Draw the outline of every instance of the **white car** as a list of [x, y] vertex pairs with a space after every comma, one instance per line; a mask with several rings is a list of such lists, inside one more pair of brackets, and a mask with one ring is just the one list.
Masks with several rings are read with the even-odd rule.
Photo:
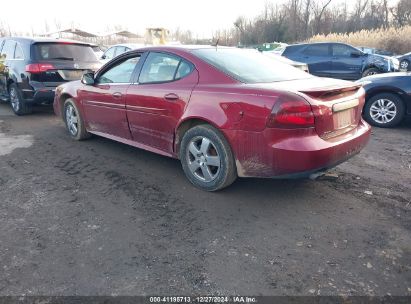
[[113, 58], [128, 51], [140, 48], [146, 46], [143, 44], [139, 44], [128, 43], [124, 44], [120, 44], [114, 45], [110, 47], [102, 54], [101, 58], [99, 58], [100, 62], [105, 63], [112, 59]]

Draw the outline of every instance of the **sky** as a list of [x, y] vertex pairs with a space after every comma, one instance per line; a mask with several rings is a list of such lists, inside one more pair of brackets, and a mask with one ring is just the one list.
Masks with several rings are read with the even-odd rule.
[[[171, 30], [179, 28], [183, 30], [190, 30], [199, 38], [210, 37], [216, 30], [230, 28], [238, 16], [244, 16], [248, 18], [253, 18], [262, 12], [267, 2], [282, 4], [285, 0], [208, 0], [204, 1], [194, 0], [148, 0], [142, 1], [134, 0], [113, 0], [109, 1], [103, 0], [96, 1], [88, 0], [42, 0], [38, 1], [34, 0], [2, 1], [1, 10], [8, 14], [0, 14], [0, 23], [9, 27], [13, 31], [40, 34], [46, 32], [46, 22], [51, 32], [56, 29], [56, 21], [61, 24], [61, 28], [69, 28], [73, 25], [87, 31], [95, 33], [106, 33], [108, 26], [113, 27], [119, 24], [124, 29], [143, 34], [146, 27], [164, 27]], [[351, 5], [357, 0], [332, 0], [332, 2], [346, 2]], [[394, 4], [399, 0], [389, 0], [389, 4]], [[19, 10], [17, 14], [13, 14], [13, 10]], [[326, 0], [317, 0], [321, 2]]]

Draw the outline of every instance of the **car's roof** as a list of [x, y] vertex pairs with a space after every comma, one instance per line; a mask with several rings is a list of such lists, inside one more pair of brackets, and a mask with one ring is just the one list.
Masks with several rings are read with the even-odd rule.
[[232, 47], [221, 46], [201, 45], [159, 45], [155, 46], [151, 45], [149, 45], [137, 49], [140, 50], [150, 50], [171, 51], [184, 51], [189, 52], [193, 50], [204, 49], [238, 49], [240, 48]]
[[311, 43], [302, 43], [285, 46], [287, 47], [302, 46], [312, 45], [316, 45], [333, 44], [338, 44], [349, 45], [349, 44], [338, 42], [315, 42]]
[[133, 49], [142, 48], [146, 46], [145, 44], [129, 43], [122, 43], [118, 44], [111, 45], [107, 48], [118, 47], [127, 47]]
[[[173, 49], [186, 50], [201, 49], [212, 48], [216, 48], [216, 46], [208, 45], [192, 45], [174, 44], [158, 45], [154, 45], [131, 43], [120, 43], [122, 44], [117, 44], [109, 46], [109, 48], [118, 46], [122, 46], [129, 47], [133, 49]], [[233, 47], [217, 46], [217, 48], [235, 48]]]
[[23, 43], [25, 42], [28, 43], [35, 43], [39, 42], [50, 43], [56, 42], [54, 43], [71, 43], [89, 45], [91, 44], [85, 42], [67, 39], [54, 38], [40, 37], [16, 37], [12, 36], [10, 37], [3, 37], [0, 39], [8, 39], [16, 41]]

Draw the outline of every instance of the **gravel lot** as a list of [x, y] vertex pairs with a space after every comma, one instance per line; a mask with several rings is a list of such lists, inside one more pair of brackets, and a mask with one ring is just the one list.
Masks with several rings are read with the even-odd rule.
[[61, 122], [53, 114], [50, 108], [38, 108], [32, 116], [14, 117], [8, 105], [0, 104], [0, 295], [168, 295], [173, 294], [318, 295], [411, 295], [411, 123], [407, 122], [395, 129], [374, 129], [371, 142], [362, 153], [334, 170], [338, 178], [284, 181], [253, 179], [240, 179], [233, 186], [219, 193], [205, 193], [188, 184], [177, 161], [98, 137], [82, 142], [74, 142], [68, 136]]

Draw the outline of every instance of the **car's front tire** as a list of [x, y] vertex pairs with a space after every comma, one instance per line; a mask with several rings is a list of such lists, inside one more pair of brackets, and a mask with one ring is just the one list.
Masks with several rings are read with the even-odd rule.
[[63, 117], [68, 131], [71, 137], [76, 140], [82, 140], [90, 137], [91, 135], [85, 128], [85, 123], [83, 118], [75, 102], [70, 98], [64, 102], [64, 108]]
[[19, 116], [27, 114], [30, 114], [32, 111], [32, 107], [25, 102], [22, 97], [22, 93], [21, 92], [15, 83], [12, 83], [9, 87], [9, 92], [10, 104], [12, 109], [15, 114]]
[[210, 191], [215, 191], [220, 190], [232, 184], [237, 177], [236, 167], [232, 151], [227, 141], [222, 133], [215, 128], [209, 125], [198, 125], [188, 130], [183, 136], [181, 143], [179, 156], [184, 172], [186, 176], [192, 184], [203, 190]]
[[401, 122], [404, 117], [405, 113], [405, 109], [404, 104], [399, 96], [391, 93], [382, 93], [374, 96], [367, 101], [364, 110], [364, 117], [370, 124], [374, 126], [386, 128], [393, 127], [397, 125]]
[[362, 73], [362, 77], [365, 77], [374, 75], [379, 74], [381, 73], [379, 69], [375, 68], [369, 68], [363, 71], [365, 72]]

